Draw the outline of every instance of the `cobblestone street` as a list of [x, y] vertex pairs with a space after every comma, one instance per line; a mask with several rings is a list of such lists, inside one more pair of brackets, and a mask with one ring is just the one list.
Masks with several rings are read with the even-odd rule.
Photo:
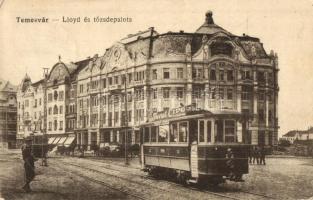
[[24, 182], [23, 165], [19, 151], [14, 152], [0, 153], [1, 164], [0, 165], [0, 197], [11, 200], [22, 199], [109, 199], [267, 199], [271, 198], [280, 199], [309, 199], [313, 197], [313, 160], [304, 158], [267, 158], [267, 166], [259, 165], [251, 165], [249, 174], [244, 177], [245, 183], [239, 183], [227, 182], [216, 188], [211, 188], [204, 190], [197, 189], [192, 186], [186, 187], [175, 183], [162, 180], [155, 180], [147, 177], [145, 173], [140, 171], [136, 160], [131, 161], [131, 165], [127, 167], [123, 166], [123, 159], [116, 159], [112, 160], [104, 159], [87, 158], [59, 157], [49, 158], [49, 167], [44, 167], [40, 166], [40, 162], [36, 162], [36, 171], [37, 175], [32, 185], [33, 192], [29, 193], [25, 193], [21, 188]]

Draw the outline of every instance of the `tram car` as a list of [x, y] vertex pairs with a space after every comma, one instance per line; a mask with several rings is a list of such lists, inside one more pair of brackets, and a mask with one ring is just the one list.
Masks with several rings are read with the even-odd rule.
[[178, 116], [170, 117], [174, 113], [167, 112], [156, 119], [141, 126], [140, 130], [142, 135], [141, 156], [142, 169], [154, 177], [163, 178], [173, 178], [182, 183], [194, 183], [204, 185], [216, 185], [225, 182], [225, 180], [238, 181], [242, 181], [243, 174], [248, 174], [248, 152], [251, 146], [240, 142], [245, 130], [241, 128], [245, 120], [241, 113], [228, 111], [222, 111], [214, 113], [209, 111], [198, 111], [196, 112], [187, 112], [182, 116]]
[[40, 135], [31, 135], [25, 138], [25, 140], [31, 140], [31, 146], [32, 152], [34, 156], [34, 157], [39, 158], [45, 157], [47, 153], [49, 148], [48, 147], [48, 138], [47, 136], [43, 134], [38, 134]]

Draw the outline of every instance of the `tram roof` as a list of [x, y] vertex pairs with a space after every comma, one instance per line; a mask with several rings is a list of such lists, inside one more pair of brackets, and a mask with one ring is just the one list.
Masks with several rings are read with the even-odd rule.
[[218, 118], [223, 117], [227, 118], [228, 117], [233, 117], [237, 118], [242, 116], [243, 114], [237, 111], [225, 110], [216, 110], [214, 111], [201, 111], [196, 113], [190, 114], [187, 113], [186, 115], [182, 116], [178, 116], [165, 118], [153, 121], [150, 121], [146, 123], [142, 124], [142, 126], [152, 125], [157, 124], [161, 124], [170, 122], [174, 121], [189, 120], [195, 118], [201, 118], [210, 117], [214, 118], [214, 117]]

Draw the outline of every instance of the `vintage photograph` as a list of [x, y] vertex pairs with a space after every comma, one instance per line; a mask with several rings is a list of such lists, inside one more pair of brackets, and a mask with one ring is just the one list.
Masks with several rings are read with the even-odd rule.
[[0, 200], [35, 200], [166, 199], [224, 199], [247, 200], [270, 199], [313, 199], [313, 0], [290, 1], [230, 0], [162, 0], [158, 1], [138, 0], [84, 0], [78, 1], [48, 0], [0, 0]]

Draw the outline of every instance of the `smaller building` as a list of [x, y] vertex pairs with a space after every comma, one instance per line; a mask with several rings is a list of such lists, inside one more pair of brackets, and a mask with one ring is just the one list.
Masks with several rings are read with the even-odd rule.
[[292, 144], [296, 141], [302, 141], [313, 140], [313, 127], [311, 127], [307, 130], [293, 130], [288, 132], [284, 135], [283, 135], [281, 139], [283, 140], [287, 140], [288, 141]]
[[6, 81], [2, 79], [0, 79], [0, 149], [3, 148], [15, 148], [16, 144], [16, 134], [17, 112], [16, 93], [17, 87], [13, 85], [8, 81]]

